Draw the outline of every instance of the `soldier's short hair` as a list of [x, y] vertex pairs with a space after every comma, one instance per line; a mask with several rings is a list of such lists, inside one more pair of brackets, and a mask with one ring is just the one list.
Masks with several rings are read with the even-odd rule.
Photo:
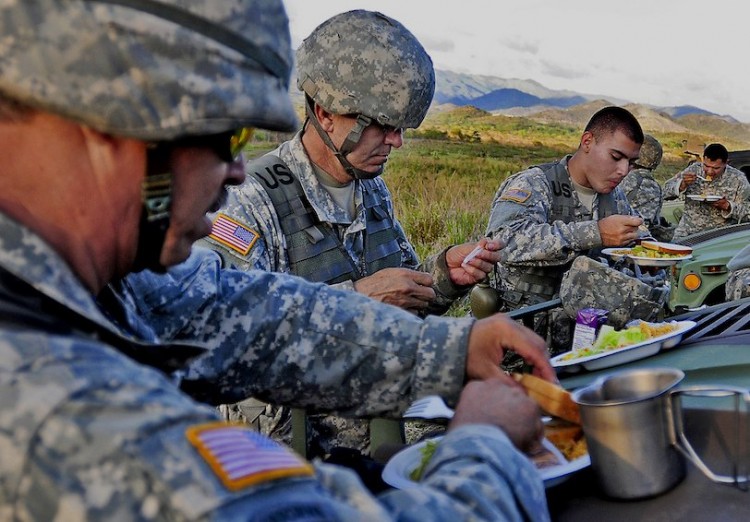
[[707, 146], [704, 150], [703, 157], [713, 161], [719, 160], [725, 163], [728, 161], [728, 151], [725, 146], [719, 143], [712, 143]]
[[642, 144], [644, 140], [644, 133], [638, 121], [632, 113], [622, 107], [614, 106], [609, 106], [601, 109], [592, 116], [584, 130], [590, 132], [597, 138], [604, 135], [612, 134], [619, 129], [622, 132], [630, 139], [638, 144]]

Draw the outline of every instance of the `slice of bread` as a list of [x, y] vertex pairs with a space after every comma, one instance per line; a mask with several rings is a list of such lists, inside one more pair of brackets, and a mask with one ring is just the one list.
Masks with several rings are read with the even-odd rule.
[[641, 245], [645, 248], [667, 254], [680, 255], [690, 255], [693, 251], [692, 247], [672, 243], [668, 243], [643, 240], [645, 241], [641, 241]]
[[530, 374], [514, 373], [512, 375], [516, 381], [520, 383], [526, 390], [529, 397], [540, 405], [541, 409], [551, 415], [568, 421], [577, 424], [581, 424], [579, 407], [572, 399], [570, 392], [557, 385]]

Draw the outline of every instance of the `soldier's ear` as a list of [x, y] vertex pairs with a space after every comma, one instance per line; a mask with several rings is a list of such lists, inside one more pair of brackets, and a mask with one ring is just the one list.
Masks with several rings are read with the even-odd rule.
[[316, 118], [320, 124], [324, 131], [329, 132], [333, 129], [333, 114], [322, 107], [319, 104], [315, 103], [314, 108], [314, 113]]
[[594, 134], [589, 131], [585, 131], [582, 135], [581, 139], [580, 146], [585, 152], [589, 152], [594, 143], [595, 139]]

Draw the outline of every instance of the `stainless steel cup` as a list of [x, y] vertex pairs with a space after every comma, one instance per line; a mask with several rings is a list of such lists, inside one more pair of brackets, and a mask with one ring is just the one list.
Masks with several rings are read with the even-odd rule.
[[714, 396], [721, 394], [738, 395], [748, 404], [748, 391], [729, 387], [718, 388], [701, 386], [678, 389], [677, 385], [684, 379], [682, 370], [671, 368], [652, 368], [623, 371], [604, 376], [588, 386], [573, 392], [573, 400], [580, 405], [582, 421], [593, 469], [605, 494], [613, 498], [632, 499], [655, 496], [676, 486], [685, 476], [685, 457], [691, 460], [710, 478], [718, 482], [733, 482], [746, 481], [748, 477], [725, 477], [713, 474], [695, 452], [684, 434], [679, 396], [686, 393]]

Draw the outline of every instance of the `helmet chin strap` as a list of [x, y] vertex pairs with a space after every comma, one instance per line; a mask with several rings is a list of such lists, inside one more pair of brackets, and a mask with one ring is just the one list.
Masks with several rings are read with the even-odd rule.
[[157, 272], [165, 272], [166, 268], [159, 262], [170, 220], [170, 216], [172, 192], [172, 175], [164, 159], [166, 155], [157, 146], [147, 150], [147, 167], [146, 176], [142, 184], [142, 209], [139, 227], [139, 234], [134, 271], [139, 271], [147, 269]]
[[362, 134], [367, 127], [372, 123], [372, 119], [363, 115], [358, 115], [355, 124], [342, 144], [341, 148], [336, 147], [315, 116], [313, 108], [313, 101], [308, 97], [306, 97], [306, 111], [307, 119], [315, 128], [321, 138], [326, 145], [335, 155], [349, 176], [355, 179], [372, 179], [382, 174], [384, 167], [382, 166], [375, 172], [369, 172], [356, 168], [350, 163], [346, 157], [354, 148], [361, 138]]

